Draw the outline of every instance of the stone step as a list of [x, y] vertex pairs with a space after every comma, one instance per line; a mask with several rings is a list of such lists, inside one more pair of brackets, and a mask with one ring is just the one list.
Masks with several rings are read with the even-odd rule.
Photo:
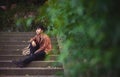
[[[8, 41], [13, 42], [25, 42], [23, 41], [27, 42], [31, 39], [29, 38], [20, 38], [16, 37], [18, 38], [12, 38], [8, 37], [6, 38], [0, 38], [0, 42], [5, 42], [3, 41], [10, 42]], [[56, 40], [55, 38], [51, 38], [52, 43], [53, 41], [57, 41]]]
[[[0, 32], [1, 37], [17, 37], [15, 36], [20, 37], [26, 36], [27, 37], [32, 37], [36, 35], [36, 33], [34, 32]], [[52, 37], [55, 37], [51, 35], [49, 35]]]
[[21, 49], [27, 46], [28, 45], [0, 45], [0, 49], [6, 49], [7, 47], [8, 51], [10, 49], [16, 49], [20, 48]]
[[[30, 43], [27, 41], [16, 41], [12, 40], [14, 41], [0, 41], [0, 45], [28, 45]], [[52, 41], [52, 45], [56, 44], [55, 45], [58, 43], [56, 42], [58, 41]]]
[[36, 34], [35, 32], [0, 32], [0, 35], [3, 36], [12, 36], [10, 35], [15, 36], [32, 36]]
[[[5, 54], [10, 55], [22, 55], [22, 49], [24, 48], [15, 48], [17, 49], [13, 48], [10, 49], [4, 48], [1, 49], [0, 47], [0, 55], [7, 55]], [[49, 53], [55, 55], [60, 53], [57, 48], [53, 48], [53, 50]]]
[[0, 41], [0, 45], [28, 45], [30, 43], [27, 41]]
[[[27, 57], [28, 56], [18, 55], [0, 55], [0, 60], [19, 60], [19, 59]], [[46, 56], [46, 59], [44, 60], [57, 60], [58, 56], [59, 55], [50, 55]]]
[[[24, 39], [28, 40], [34, 36], [30, 37], [32, 36], [2, 36], [1, 35], [0, 40], [5, 39], [7, 40], [12, 39], [20, 39], [18, 40], [23, 39]], [[51, 41], [52, 40], [56, 39], [56, 37], [50, 36]]]
[[[0, 49], [3, 50], [1, 49], [6, 49], [7, 47], [8, 51], [10, 49], [22, 49], [28, 46], [29, 45], [0, 45]], [[53, 48], [54, 50], [57, 46], [58, 49], [57, 45], [58, 44], [54, 45], [53, 44]], [[55, 46], [56, 46], [56, 47], [55, 48]]]
[[16, 68], [4, 67], [0, 67], [0, 75], [50, 75], [63, 74], [63, 68], [55, 68], [57, 67], [50, 68], [48, 67], [44, 68], [38, 67], [40, 68], [36, 67], [30, 67], [20, 68]]
[[24, 48], [20, 48], [12, 49], [14, 48], [6, 49], [8, 48], [3, 48], [1, 49], [0, 47], [0, 55], [7, 55], [5, 54], [10, 55], [22, 55], [22, 49]]
[[[0, 36], [0, 40], [10, 40], [15, 39], [13, 40], [17, 39], [15, 40], [19, 39], [17, 40], [24, 40], [22, 39], [28, 40], [33, 37], [28, 37], [24, 36], [20, 37], [21, 36], [13, 36], [15, 37], [11, 36], [2, 36], [1, 38]], [[51, 39], [52, 39], [52, 38], [51, 37]]]
[[[39, 67], [55, 68], [56, 67], [56, 68], [59, 67], [59, 68], [61, 67], [62, 68], [62, 64], [60, 62], [57, 62], [57, 61], [51, 61], [49, 60], [49, 61], [33, 61], [27, 67], [38, 67], [39, 68]], [[16, 65], [12, 63], [12, 60], [0, 60], [0, 69], [1, 67], [9, 67], [10, 69], [11, 67], [16, 67]], [[25, 67], [25, 68], [27, 68]]]
[[[35, 36], [35, 35], [24, 34], [18, 35], [19, 34], [14, 35], [10, 34], [12, 35], [7, 34], [9, 35], [1, 35], [0, 39], [8, 38], [9, 39], [13, 39], [11, 38], [15, 39], [19, 38], [17, 39], [24, 39], [22, 38], [29, 39]], [[55, 38], [55, 35], [54, 37], [52, 36], [48, 36], [51, 38]]]
[[0, 77], [62, 77], [64, 76], [54, 75], [20, 75], [22, 76], [18, 75], [20, 76], [16, 75], [10, 75], [12, 76], [8, 75], [9, 76], [5, 75], [0, 75]]
[[[27, 37], [32, 37], [35, 36], [36, 34], [33, 34], [31, 35], [31, 34], [28, 34], [26, 33], [26, 34], [2, 34], [1, 36], [3, 37], [24, 37], [27, 38]], [[25, 36], [26, 36], [26, 37]]]
[[[0, 37], [1, 35], [0, 40], [0, 77], [20, 77], [18, 76], [25, 77], [56, 77], [56, 74], [63, 74], [64, 72], [62, 64], [63, 63], [57, 62], [57, 59], [58, 55], [51, 55], [47, 56], [45, 60], [43, 61], [34, 61], [30, 63], [27, 67], [21, 68], [16, 67], [12, 62], [12, 60], [17, 60], [22, 59], [25, 57], [21, 55], [22, 53], [21, 49], [25, 48], [29, 43], [28, 40], [35, 35], [35, 32], [0, 32]], [[56, 37], [51, 36], [51, 38], [50, 36], [53, 45], [53, 49], [51, 54], [59, 54], [57, 41]]]

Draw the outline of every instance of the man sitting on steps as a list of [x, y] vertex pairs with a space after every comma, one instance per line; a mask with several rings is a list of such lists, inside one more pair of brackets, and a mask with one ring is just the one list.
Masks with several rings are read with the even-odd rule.
[[39, 25], [37, 29], [36, 30], [36, 35], [32, 38], [30, 40], [30, 48], [29, 46], [30, 50], [30, 55], [26, 58], [22, 60], [18, 61], [12, 61], [12, 63], [13, 63], [19, 67], [24, 67], [31, 62], [39, 59], [40, 60], [44, 60], [44, 59], [47, 53], [48, 54], [52, 49], [51, 41], [49, 37], [49, 36], [44, 33], [45, 29], [46, 28], [42, 25]]

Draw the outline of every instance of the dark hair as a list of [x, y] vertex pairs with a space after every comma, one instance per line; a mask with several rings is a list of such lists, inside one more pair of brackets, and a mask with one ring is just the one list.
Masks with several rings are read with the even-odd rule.
[[44, 32], [45, 31], [48, 29], [42, 24], [38, 24], [37, 27], [37, 29], [41, 28]]

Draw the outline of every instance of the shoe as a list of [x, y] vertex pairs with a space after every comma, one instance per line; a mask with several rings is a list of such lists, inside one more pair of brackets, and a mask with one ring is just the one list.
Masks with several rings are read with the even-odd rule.
[[12, 63], [16, 65], [16, 66], [21, 68], [26, 66], [22, 63], [18, 61], [12, 61]]

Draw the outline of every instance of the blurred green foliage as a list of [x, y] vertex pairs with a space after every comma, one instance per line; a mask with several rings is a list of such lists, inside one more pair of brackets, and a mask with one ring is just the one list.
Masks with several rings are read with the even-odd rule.
[[[119, 57], [120, 51], [120, 21], [120, 11], [119, 6], [120, 8], [119, 1], [117, 0], [48, 0], [45, 4], [39, 7], [39, 9], [35, 6], [27, 6], [27, 7], [23, 4], [22, 4], [24, 1], [20, 3], [20, 6], [17, 6], [16, 10], [10, 11], [12, 10], [5, 12], [0, 12], [3, 16], [0, 16], [0, 21], [3, 21], [2, 22], [0, 26], [1, 29], [2, 27], [1, 26], [2, 25], [6, 26], [5, 29], [6, 31], [6, 28], [13, 28], [13, 30], [26, 31], [31, 31], [31, 27], [32, 29], [36, 26], [30, 26], [35, 23], [41, 22], [45, 24], [48, 28], [48, 34], [52, 35], [57, 36], [58, 40], [60, 46], [61, 54], [59, 58], [59, 61], [63, 62], [64, 66], [65, 73], [65, 77], [119, 77], [120, 65], [120, 55]], [[26, 15], [30, 15], [31, 11], [32, 10], [35, 15], [35, 17], [28, 16]], [[10, 25], [11, 23], [12, 27], [8, 25]], [[14, 23], [16, 25], [13, 27]], [[15, 22], [11, 22], [11, 20], [13, 21]], [[9, 20], [9, 23], [5, 23], [8, 22]]]
[[49, 20], [48, 25], [54, 26], [53, 27], [53, 34], [58, 36], [58, 38], [60, 42], [61, 53], [60, 58], [59, 56], [60, 61], [64, 63], [65, 75], [65, 77], [119, 77], [120, 66], [120, 62], [119, 60], [120, 58], [119, 53], [120, 55], [119, 49], [120, 51], [120, 14], [119, 16], [120, 12], [119, 6], [120, 8], [119, 1], [117, 0], [69, 0], [48, 0], [48, 2], [44, 5], [43, 6], [44, 10], [42, 11], [43, 16]]
[[[44, 4], [46, 0], [9, 0], [5, 1], [7, 0], [2, 1], [4, 0], [0, 1], [0, 22], [1, 20], [0, 27], [0, 31], [8, 31], [6, 32], [10, 31], [8, 32], [15, 31], [31, 31], [35, 29], [38, 23], [41, 23], [42, 21], [41, 19], [37, 17], [39, 14], [38, 8]], [[41, 20], [38, 20], [39, 19]]]

